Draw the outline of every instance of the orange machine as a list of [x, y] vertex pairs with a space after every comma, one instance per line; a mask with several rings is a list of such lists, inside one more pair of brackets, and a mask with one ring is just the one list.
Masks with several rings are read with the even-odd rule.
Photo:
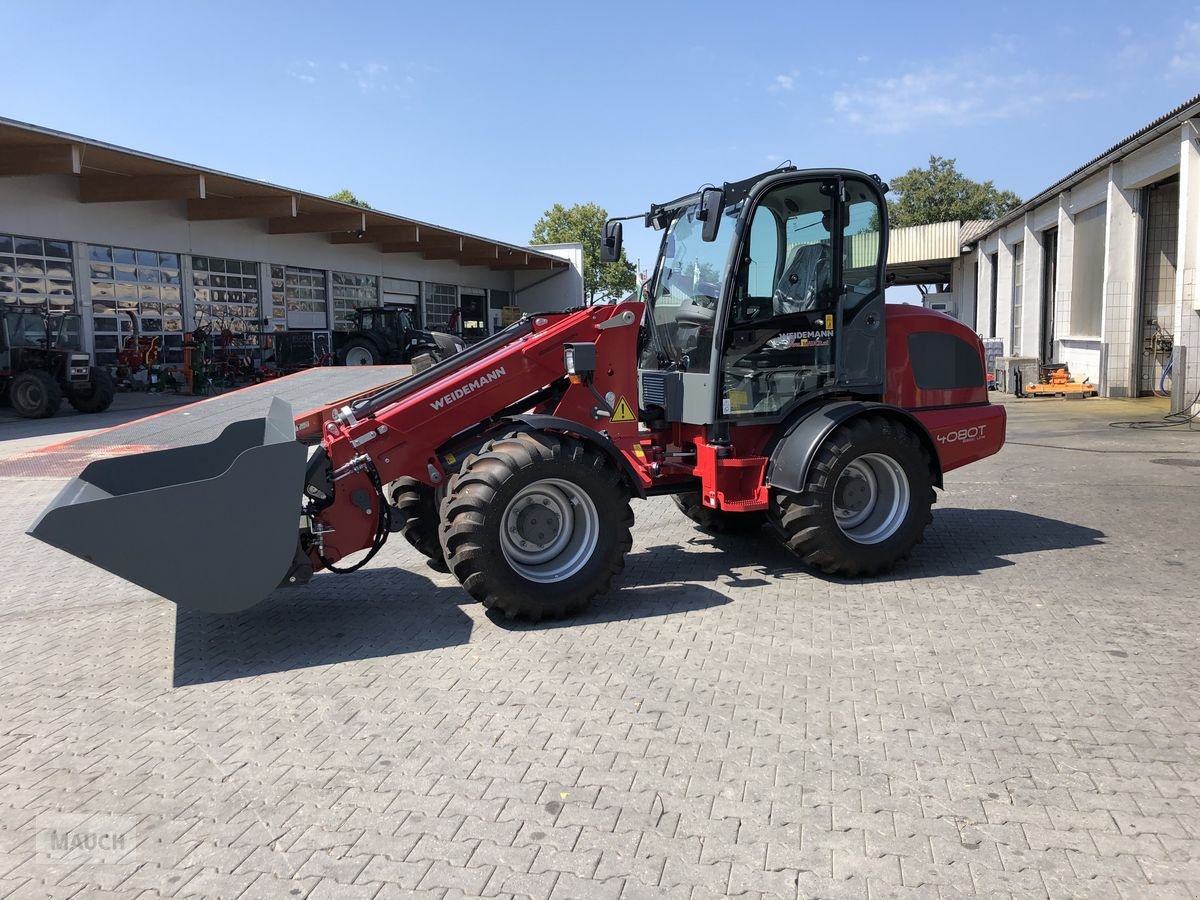
[[1030, 396], [1046, 396], [1087, 397], [1096, 395], [1096, 388], [1089, 382], [1076, 382], [1072, 381], [1067, 367], [1063, 366], [1049, 371], [1044, 371], [1040, 382], [1027, 384], [1024, 388], [1024, 393]]

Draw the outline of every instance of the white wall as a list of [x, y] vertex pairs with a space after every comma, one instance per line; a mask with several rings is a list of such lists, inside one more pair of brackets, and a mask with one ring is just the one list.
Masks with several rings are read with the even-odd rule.
[[[1176, 138], [1180, 156], [1180, 186], [1179, 247], [1176, 292], [1176, 340], [1187, 348], [1187, 370], [1184, 388], [1185, 397], [1188, 402], [1200, 395], [1200, 119], [1195, 119], [1182, 125]], [[1200, 413], [1200, 402], [1191, 405], [1191, 411]]]
[[453, 261], [426, 261], [418, 254], [382, 254], [377, 245], [332, 245], [327, 234], [268, 235], [266, 220], [188, 221], [184, 201], [158, 201], [110, 203], [78, 203], [76, 180], [70, 176], [0, 178], [0, 231], [153, 250], [216, 256], [454, 284], [462, 286], [512, 290], [513, 273], [480, 266], [464, 267]]
[[[1041, 237], [1047, 227], [1058, 226], [1057, 280], [1053, 311], [1055, 326], [1054, 360], [1066, 362], [1075, 376], [1088, 376], [1110, 396], [1137, 395], [1135, 376], [1140, 353], [1141, 212], [1139, 208], [1141, 190], [1178, 172], [1180, 176], [1179, 258], [1176, 287], [1176, 310], [1171, 332], [1188, 350], [1187, 400], [1200, 393], [1200, 122], [1199, 118], [1152, 141], [1030, 211], [1020, 219], [981, 238], [974, 255], [978, 262], [978, 331], [987, 335], [991, 277], [988, 254], [998, 252], [996, 335], [1004, 341], [1006, 355], [1038, 355], [1040, 351], [1042, 250]], [[1079, 213], [1106, 201], [1102, 333], [1099, 340], [1071, 333], [1072, 276], [1074, 257], [1074, 222]], [[1011, 348], [1012, 285], [1012, 244], [1025, 240], [1022, 348]], [[1105, 371], [1101, 371], [1102, 352], [1107, 350]]]
[[535, 250], [567, 260], [570, 264], [569, 269], [552, 271], [546, 270], [515, 273], [515, 302], [526, 312], [554, 311], [581, 306], [585, 302], [583, 286], [583, 249], [580, 243], [536, 245]]

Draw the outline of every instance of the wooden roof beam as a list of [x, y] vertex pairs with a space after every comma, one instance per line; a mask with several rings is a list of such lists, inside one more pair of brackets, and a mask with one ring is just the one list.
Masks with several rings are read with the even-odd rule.
[[292, 217], [271, 217], [268, 223], [268, 234], [297, 234], [327, 232], [345, 232], [354, 233], [366, 230], [366, 214], [353, 212], [319, 213], [299, 215]]
[[361, 236], [354, 232], [339, 232], [331, 234], [331, 243], [336, 244], [402, 243], [416, 243], [420, 241], [420, 227], [416, 225], [388, 225], [386, 226], [369, 226]]
[[464, 247], [463, 238], [458, 237], [450, 241], [441, 241], [423, 246], [420, 252], [424, 259], [431, 260], [457, 259], [462, 256]]
[[81, 168], [80, 146], [73, 144], [35, 144], [33, 145], [19, 145], [0, 148], [0, 177], [63, 174], [80, 174]]
[[169, 175], [105, 175], [81, 175], [79, 182], [79, 200], [86, 203], [203, 199], [205, 195], [205, 176], [201, 174]]
[[187, 205], [188, 220], [217, 220], [263, 218], [292, 218], [298, 214], [298, 199], [295, 195], [287, 196], [270, 195], [245, 197], [189, 199]]

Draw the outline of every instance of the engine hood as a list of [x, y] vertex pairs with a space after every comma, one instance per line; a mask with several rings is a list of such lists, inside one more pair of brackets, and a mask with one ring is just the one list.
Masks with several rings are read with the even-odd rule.
[[427, 341], [434, 344], [446, 355], [451, 355], [460, 352], [465, 349], [465, 343], [461, 338], [447, 333], [423, 331], [421, 333], [423, 341]]

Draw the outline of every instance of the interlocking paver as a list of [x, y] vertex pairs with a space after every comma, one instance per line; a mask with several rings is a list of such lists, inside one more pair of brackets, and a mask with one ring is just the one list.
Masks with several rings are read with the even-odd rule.
[[[62, 482], [0, 478], [6, 569], [0, 623], [0, 896], [95, 896], [430, 897], [962, 897], [976, 892], [1055, 897], [1188, 897], [1200, 893], [1200, 672], [1193, 598], [1200, 562], [1184, 536], [1200, 532], [1200, 470], [1152, 461], [1200, 454], [1189, 434], [1114, 432], [1107, 418], [1129, 418], [1118, 405], [1011, 406], [1011, 445], [997, 457], [949, 476], [925, 542], [896, 573], [860, 583], [816, 577], [762, 535], [711, 537], [695, 529], [663, 498], [636, 504], [635, 546], [613, 595], [573, 621], [533, 627], [490, 619], [448, 576], [432, 572], [397, 538], [367, 571], [344, 578], [324, 577], [231, 618], [191, 614], [31, 541], [20, 534]], [[81, 865], [36, 856], [39, 817], [52, 811], [139, 816], [137, 844], [121, 859]], [[1118, 452], [1093, 455], [1051, 448], [1085, 444]]]

